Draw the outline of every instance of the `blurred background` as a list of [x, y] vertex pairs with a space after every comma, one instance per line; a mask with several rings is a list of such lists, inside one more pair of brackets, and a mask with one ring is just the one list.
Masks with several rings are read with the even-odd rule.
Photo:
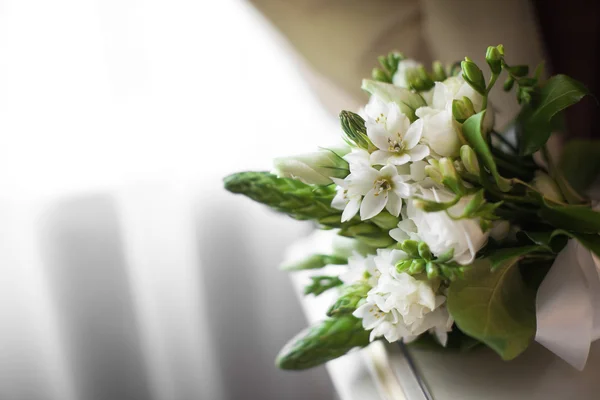
[[[277, 270], [286, 246], [312, 229], [311, 225], [290, 220], [222, 190], [221, 178], [238, 170], [269, 170], [271, 157], [305, 152], [335, 142], [339, 136], [337, 113], [342, 109], [357, 110], [367, 99], [359, 90], [361, 78], [368, 77], [378, 55], [396, 49], [423, 62], [452, 62], [466, 55], [481, 63], [487, 46], [504, 43], [509, 59], [534, 66], [544, 58], [555, 71], [571, 74], [593, 88], [597, 87], [599, 29], [595, 2], [571, 1], [568, 7], [557, 1], [327, 0], [201, 0], [0, 0], [0, 400], [42, 400], [333, 399], [336, 393], [324, 367], [300, 373], [279, 372], [273, 364], [278, 350], [307, 324], [288, 276]], [[592, 106], [585, 106], [574, 119], [573, 135], [587, 137], [597, 134], [597, 122], [591, 123]], [[502, 93], [493, 93], [500, 126], [514, 117], [516, 102]]]

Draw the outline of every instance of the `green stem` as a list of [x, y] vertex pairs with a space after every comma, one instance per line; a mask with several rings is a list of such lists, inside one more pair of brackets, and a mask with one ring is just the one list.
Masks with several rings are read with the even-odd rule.
[[489, 93], [493, 87], [495, 83], [498, 78], [499, 74], [495, 73], [492, 73], [487, 87], [486, 88], [486, 92], [484, 96], [483, 97], [482, 110], [487, 108], [487, 104], [488, 98]]

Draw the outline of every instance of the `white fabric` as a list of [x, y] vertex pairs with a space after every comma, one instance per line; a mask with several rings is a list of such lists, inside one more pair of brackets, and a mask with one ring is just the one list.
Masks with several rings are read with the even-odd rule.
[[283, 248], [309, 226], [276, 216], [247, 200], [224, 192], [221, 177], [238, 170], [268, 170], [270, 157], [311, 150], [330, 132], [331, 138], [337, 137], [337, 122], [322, 110], [296, 71], [296, 60], [258, 14], [242, 1], [35, 0], [5, 0], [0, 5], [0, 219], [0, 397], [4, 400], [236, 399], [245, 396], [264, 399], [331, 398], [332, 392], [323, 369], [295, 375], [279, 371], [272, 364], [279, 347], [305, 325], [286, 275], [276, 270]]
[[537, 292], [536, 305], [536, 316], [537, 324], [536, 341], [543, 345], [577, 369], [582, 371], [586, 364], [592, 342], [600, 338], [600, 262], [597, 257], [577, 241], [572, 238], [558, 256]]

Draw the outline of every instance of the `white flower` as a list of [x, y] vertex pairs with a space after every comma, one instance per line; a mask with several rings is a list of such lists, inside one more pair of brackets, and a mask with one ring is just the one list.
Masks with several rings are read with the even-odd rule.
[[409, 341], [430, 329], [437, 334], [441, 343], [446, 344], [446, 334], [451, 328], [453, 322], [447, 310], [444, 306], [445, 296], [437, 294], [429, 281], [416, 279], [407, 273], [398, 273], [395, 268], [395, 264], [401, 259], [406, 258], [406, 254], [398, 250], [378, 250], [378, 256], [374, 258], [377, 268], [381, 274], [377, 283], [368, 293], [366, 302], [352, 314], [356, 317], [362, 319], [363, 327], [371, 331], [370, 340], [383, 336], [390, 342], [401, 340]]
[[418, 120], [411, 124], [409, 120], [401, 111], [397, 103], [393, 102], [386, 103], [377, 96], [372, 96], [370, 101], [365, 110], [367, 117], [366, 122], [367, 134], [375, 146], [379, 149], [371, 154], [371, 163], [377, 165], [383, 165], [387, 164], [402, 165], [412, 161], [421, 160], [429, 155], [429, 147], [418, 144], [421, 139], [423, 128], [423, 122]]
[[339, 275], [339, 279], [343, 281], [346, 284], [353, 284], [362, 281], [366, 281], [371, 287], [376, 285], [381, 274], [376, 267], [373, 255], [362, 256], [356, 251], [352, 256], [348, 258], [348, 269], [344, 274]]
[[296, 179], [308, 184], [327, 185], [332, 183], [331, 177], [344, 177], [347, 173], [347, 162], [342, 158], [349, 150], [349, 148], [331, 149], [333, 150], [324, 149], [316, 152], [293, 156], [277, 158], [273, 160], [273, 168], [272, 173], [279, 177], [283, 177]]
[[535, 172], [535, 176], [532, 182], [532, 186], [537, 190], [545, 197], [550, 200], [558, 202], [564, 201], [563, 196], [558, 186], [554, 180], [547, 174], [541, 171], [537, 170]]
[[395, 166], [391, 165], [387, 165], [379, 171], [371, 167], [354, 168], [349, 176], [345, 179], [343, 184], [346, 188], [346, 196], [349, 200], [345, 208], [352, 207], [348, 214], [345, 209], [342, 219], [342, 222], [346, 221], [354, 216], [357, 212], [355, 198], [359, 195], [363, 198], [360, 202], [360, 215], [362, 220], [369, 219], [377, 215], [385, 208], [394, 216], [399, 216], [402, 205], [402, 198], [408, 198], [412, 193], [411, 185], [405, 183], [406, 177], [399, 175]]
[[[473, 261], [477, 253], [485, 244], [490, 232], [483, 232], [477, 219], [466, 219], [454, 220], [445, 211], [435, 212], [426, 212], [415, 206], [412, 201], [407, 203], [407, 217], [414, 223], [412, 224], [402, 221], [397, 229], [390, 231], [390, 235], [396, 240], [401, 241], [409, 238], [426, 242], [433, 254], [437, 256], [441, 255], [452, 249], [454, 250], [453, 260], [462, 265], [468, 265]], [[448, 202], [455, 196], [445, 189], [428, 189], [420, 188], [420, 196], [427, 200], [434, 200], [438, 202]], [[465, 196], [454, 206], [447, 211], [453, 215], [460, 215], [472, 196]]]
[[[452, 115], [452, 103], [454, 99], [462, 99], [462, 97], [468, 97], [472, 102], [476, 112], [480, 112], [483, 102], [483, 97], [468, 85], [461, 76], [447, 78], [444, 82], [435, 82], [435, 87], [429, 92], [423, 95], [429, 106], [420, 108], [416, 110], [416, 115], [424, 122], [422, 142], [426, 144], [436, 153], [441, 156], [457, 156], [461, 145], [461, 142], [457, 132], [459, 128], [455, 122]], [[484, 122], [484, 128], [490, 128], [493, 123], [494, 114], [489, 106]]]
[[409, 86], [407, 79], [407, 72], [413, 69], [420, 67], [422, 64], [415, 61], [411, 59], [404, 59], [398, 63], [398, 68], [392, 79], [394, 85], [405, 88], [408, 88]]

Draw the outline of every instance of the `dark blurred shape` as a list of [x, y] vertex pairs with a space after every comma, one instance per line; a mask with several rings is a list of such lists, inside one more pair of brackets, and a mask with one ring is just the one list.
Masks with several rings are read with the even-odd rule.
[[[533, 2], [537, 10], [538, 18], [550, 63], [552, 74], [566, 74], [584, 83], [597, 98], [600, 93], [600, 2], [592, 0], [534, 0]], [[600, 139], [600, 119], [596, 118], [600, 110], [598, 104], [593, 98], [587, 97], [578, 106], [569, 108], [566, 114], [567, 122], [568, 138], [595, 139]]]

